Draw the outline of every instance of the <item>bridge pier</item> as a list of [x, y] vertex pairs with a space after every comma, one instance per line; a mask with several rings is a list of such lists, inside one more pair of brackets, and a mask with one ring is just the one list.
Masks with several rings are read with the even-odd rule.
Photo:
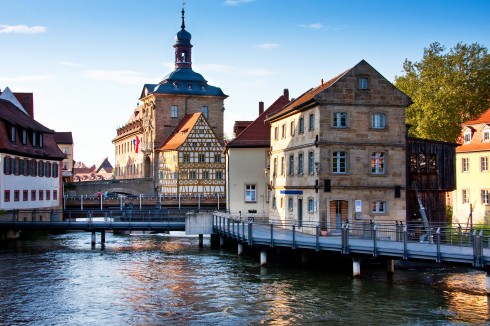
[[224, 241], [225, 241], [223, 236], [221, 234], [220, 239], [220, 247], [223, 247], [224, 245]]
[[91, 245], [94, 246], [96, 245], [96, 235], [95, 231], [92, 231], [91, 236]]
[[360, 277], [361, 275], [360, 258], [353, 258], [353, 277]]
[[105, 242], [106, 237], [105, 230], [102, 230], [101, 233], [101, 243], [104, 244]]
[[242, 255], [243, 253], [243, 243], [239, 242], [238, 245], [238, 249], [237, 247], [238, 253], [238, 255]]
[[198, 235], [199, 239], [199, 247], [202, 248], [203, 248], [203, 234], [200, 234]]
[[387, 259], [387, 275], [389, 276], [393, 276], [394, 272], [395, 265], [394, 263], [394, 259]]
[[261, 251], [260, 254], [260, 265], [263, 266], [267, 265], [267, 252], [265, 251]]

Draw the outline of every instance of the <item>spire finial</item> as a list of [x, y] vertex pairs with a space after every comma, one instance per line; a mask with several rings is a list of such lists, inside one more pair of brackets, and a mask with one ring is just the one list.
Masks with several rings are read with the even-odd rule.
[[184, 29], [185, 27], [184, 17], [185, 11], [184, 9], [185, 3], [186, 2], [182, 1], [182, 23], [181, 28]]

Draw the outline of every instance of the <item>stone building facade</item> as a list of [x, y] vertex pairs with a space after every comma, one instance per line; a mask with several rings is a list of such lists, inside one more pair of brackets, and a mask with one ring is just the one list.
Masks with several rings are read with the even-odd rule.
[[300, 226], [313, 225], [320, 223], [322, 227], [334, 232], [346, 221], [406, 221], [406, 138], [405, 109], [411, 102], [410, 98], [400, 91], [363, 59], [355, 66], [336, 77], [313, 88], [294, 100], [280, 112], [271, 115], [265, 120], [271, 125], [270, 176], [271, 197], [269, 219], [292, 222]]

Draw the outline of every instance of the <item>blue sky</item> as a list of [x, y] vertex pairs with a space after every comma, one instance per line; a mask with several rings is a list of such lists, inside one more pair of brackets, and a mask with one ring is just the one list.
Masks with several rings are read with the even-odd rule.
[[[348, 69], [364, 59], [390, 81], [401, 74], [404, 60], [420, 61], [424, 48], [437, 41], [449, 49], [459, 42], [470, 44], [476, 42], [488, 48], [490, 44], [490, 1], [415, 0], [411, 1], [371, 0], [186, 0], [186, 29], [192, 34], [193, 54], [193, 69], [203, 75], [211, 85], [220, 87], [230, 97], [225, 100], [225, 133], [230, 134], [235, 120], [254, 120], [258, 115], [258, 101], [264, 101], [266, 109], [287, 87], [292, 98]], [[156, 83], [173, 70], [175, 34], [180, 30], [182, 0], [117, 1], [113, 0], [0, 0], [0, 40], [1, 44], [0, 89], [9, 86], [13, 92], [34, 92], [35, 118], [49, 128], [59, 131], [73, 131], [75, 147], [74, 159], [90, 165], [97, 164], [106, 157], [114, 164], [114, 148], [111, 142], [116, 134], [116, 129], [128, 120], [136, 105], [144, 83]]]

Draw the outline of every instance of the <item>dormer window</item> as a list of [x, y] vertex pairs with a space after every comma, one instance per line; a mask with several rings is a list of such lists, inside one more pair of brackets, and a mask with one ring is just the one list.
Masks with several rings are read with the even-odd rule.
[[470, 143], [471, 141], [472, 135], [471, 130], [467, 130], [469, 131], [465, 131], [464, 134], [464, 143]]
[[11, 126], [10, 129], [10, 138], [11, 142], [15, 143], [16, 141], [16, 128], [15, 126]]
[[43, 135], [41, 132], [39, 135], [39, 147], [42, 148], [43, 146]]
[[25, 145], [26, 145], [27, 141], [27, 131], [24, 127], [22, 130], [22, 144]]
[[32, 133], [32, 146], [35, 147], [37, 146], [37, 134], [34, 130]]
[[485, 142], [490, 142], [490, 130], [483, 130], [482, 135], [482, 141]]
[[358, 89], [362, 89], [363, 90], [368, 89], [369, 84], [368, 82], [368, 78], [366, 77], [359, 77], [358, 80]]

